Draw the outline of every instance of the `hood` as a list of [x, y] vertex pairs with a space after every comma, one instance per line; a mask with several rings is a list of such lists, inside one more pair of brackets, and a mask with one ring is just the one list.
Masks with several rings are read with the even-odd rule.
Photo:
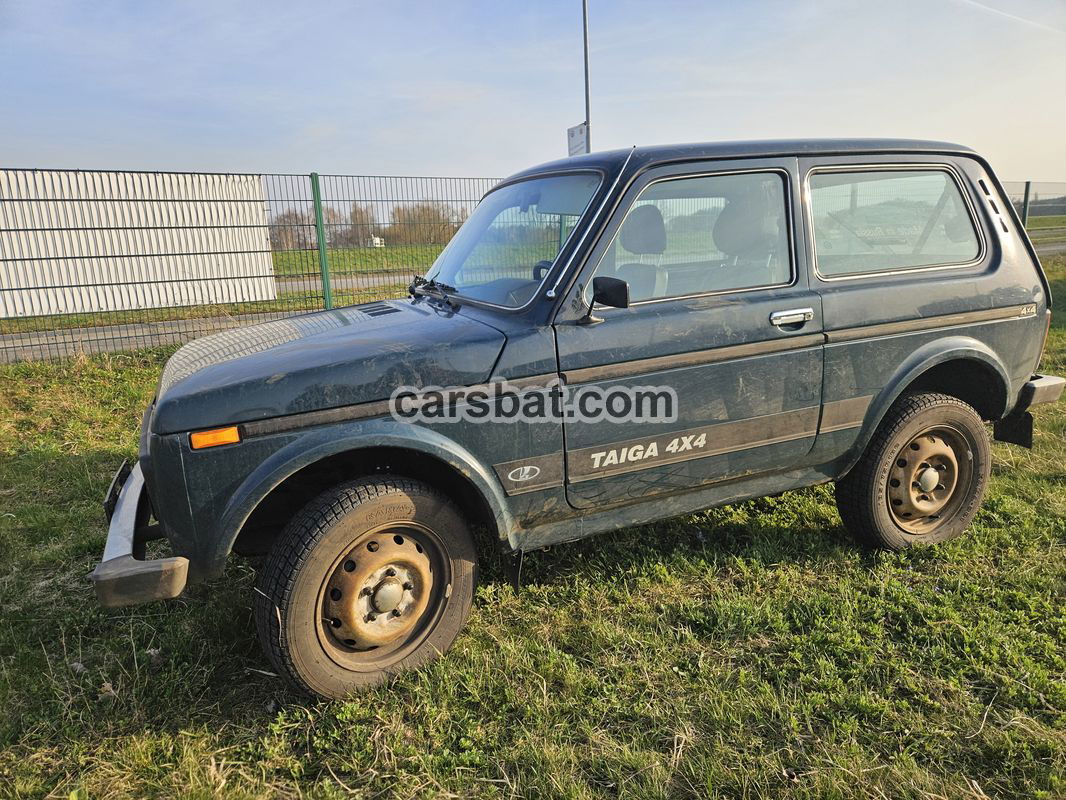
[[167, 363], [161, 376], [151, 427], [158, 434], [201, 429], [385, 399], [399, 386], [459, 386], [486, 382], [506, 340], [502, 333], [488, 325], [423, 300], [373, 303], [304, 315], [236, 329], [200, 338], [180, 348]]

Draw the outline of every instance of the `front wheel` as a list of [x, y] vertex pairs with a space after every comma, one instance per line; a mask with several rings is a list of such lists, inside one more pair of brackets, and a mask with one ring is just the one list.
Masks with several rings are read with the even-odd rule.
[[397, 671], [427, 663], [449, 647], [469, 615], [476, 576], [475, 549], [466, 521], [452, 503], [422, 482], [380, 475], [340, 485], [319, 496], [294, 517], [273, 549], [260, 576], [256, 594], [256, 618], [261, 646], [274, 668], [299, 690], [326, 698], [342, 698], [362, 688], [379, 683]]
[[836, 503], [845, 526], [858, 540], [897, 551], [921, 544], [933, 544], [957, 537], [969, 526], [983, 499], [990, 473], [991, 453], [987, 431], [975, 409], [957, 398], [939, 393], [914, 393], [903, 396], [888, 412], [859, 462], [836, 486]]

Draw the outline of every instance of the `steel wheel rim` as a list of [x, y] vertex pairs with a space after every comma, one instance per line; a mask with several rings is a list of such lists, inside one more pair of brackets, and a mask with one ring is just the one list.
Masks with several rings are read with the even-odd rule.
[[420, 645], [432, 631], [443, 612], [451, 580], [449, 563], [443, 543], [430, 528], [410, 521], [383, 525], [358, 535], [333, 562], [320, 585], [316, 607], [316, 629], [320, 645], [330, 659], [343, 668], [354, 671], [376, 671], [400, 660]]
[[895, 524], [908, 533], [916, 535], [927, 535], [938, 529], [952, 518], [970, 491], [974, 477], [973, 448], [965, 433], [953, 426], [941, 424], [929, 427], [910, 438], [896, 454], [889, 471], [886, 492], [888, 510]]

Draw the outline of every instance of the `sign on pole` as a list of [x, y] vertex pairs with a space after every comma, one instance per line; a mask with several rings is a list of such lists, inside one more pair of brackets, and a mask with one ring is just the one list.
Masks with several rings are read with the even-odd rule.
[[588, 127], [587, 123], [584, 123], [568, 128], [568, 155], [573, 156], [588, 153], [587, 147]]

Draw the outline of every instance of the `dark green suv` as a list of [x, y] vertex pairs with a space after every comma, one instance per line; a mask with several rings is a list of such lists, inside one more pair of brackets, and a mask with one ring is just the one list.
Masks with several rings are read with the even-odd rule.
[[[286, 319], [196, 340], [172, 356], [144, 418], [138, 462], [120, 469], [106, 500], [111, 525], [102, 562], [93, 574], [100, 601], [111, 606], [174, 597], [190, 582], [220, 576], [230, 552], [265, 556], [255, 599], [261, 643], [274, 668], [305, 692], [337, 698], [447, 650], [466, 619], [474, 593], [479, 546], [521, 552], [715, 505], [833, 481], [844, 524], [863, 541], [894, 549], [955, 538], [969, 525], [984, 495], [990, 470], [989, 422], [1000, 440], [1032, 445], [1032, 406], [1057, 400], [1065, 381], [1035, 374], [1050, 318], [1048, 284], [1012, 205], [985, 161], [968, 149], [946, 143], [877, 140], [756, 142], [639, 148], [572, 158], [521, 172], [492, 189], [408, 297]], [[174, 555], [145, 561], [144, 542], [164, 536]]]

